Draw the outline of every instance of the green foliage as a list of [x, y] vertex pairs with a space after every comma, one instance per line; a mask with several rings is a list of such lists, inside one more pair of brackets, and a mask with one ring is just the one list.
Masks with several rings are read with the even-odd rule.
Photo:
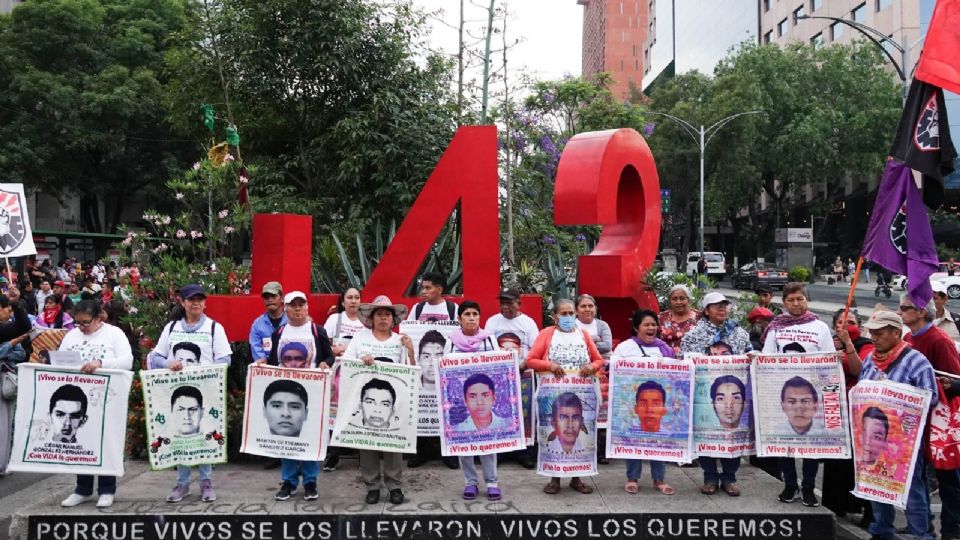
[[944, 243], [938, 243], [937, 246], [938, 259], [941, 261], [947, 261], [951, 258], [960, 259], [960, 248], [951, 247]]
[[811, 269], [798, 265], [790, 268], [788, 272], [788, 278], [792, 282], [807, 283], [812, 275], [813, 273]]
[[79, 197], [83, 225], [88, 231], [112, 232], [119, 223], [125, 205], [133, 198], [150, 198], [176, 170], [185, 165], [192, 144], [177, 137], [166, 122], [162, 99], [167, 70], [163, 62], [169, 35], [181, 30], [185, 22], [182, 2], [175, 0], [30, 0], [0, 19], [0, 177], [10, 182], [21, 182], [65, 201]]

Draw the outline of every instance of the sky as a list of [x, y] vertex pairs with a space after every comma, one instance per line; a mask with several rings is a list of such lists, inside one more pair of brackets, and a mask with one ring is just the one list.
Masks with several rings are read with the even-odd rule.
[[[581, 72], [581, 31], [583, 7], [577, 4], [576, 0], [507, 0], [510, 15], [507, 21], [507, 41], [522, 40], [507, 53], [512, 77], [522, 69], [524, 73], [542, 80], [558, 79], [567, 74], [579, 76]], [[440, 11], [436, 17], [429, 20], [432, 30], [430, 41], [431, 48], [456, 55], [458, 44], [459, 1], [455, 0], [413, 0], [415, 4], [430, 12]], [[465, 18], [468, 22], [468, 29], [476, 36], [480, 36], [486, 23], [485, 10], [472, 4], [470, 0], [465, 0]], [[500, 36], [494, 36], [494, 49], [500, 48]], [[482, 0], [472, 0], [479, 3], [486, 3]], [[497, 0], [499, 5], [503, 5], [503, 0]], [[474, 41], [465, 37], [465, 41]]]

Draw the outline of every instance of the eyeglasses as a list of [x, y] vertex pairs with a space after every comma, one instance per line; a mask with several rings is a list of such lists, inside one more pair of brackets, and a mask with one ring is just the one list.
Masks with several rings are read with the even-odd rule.
[[84, 321], [79, 321], [81, 320], [74, 319], [74, 322], [76, 326], [84, 327], [88, 327], [94, 323], [94, 320], [92, 319]]
[[914, 306], [910, 305], [900, 305], [898, 310], [902, 312], [905, 311], [918, 309]]

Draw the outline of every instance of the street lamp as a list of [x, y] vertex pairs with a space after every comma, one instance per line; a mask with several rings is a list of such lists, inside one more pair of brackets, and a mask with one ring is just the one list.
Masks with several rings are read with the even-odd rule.
[[680, 126], [694, 141], [698, 146], [700, 157], [700, 212], [699, 235], [699, 250], [702, 257], [704, 253], [704, 160], [705, 148], [715, 134], [732, 120], [745, 115], [765, 113], [761, 109], [738, 113], [728, 116], [705, 128], [702, 124], [698, 128], [689, 122], [680, 118], [666, 113], [647, 111], [643, 114], [647, 114], [666, 117]]
[[[899, 44], [877, 29], [858, 22], [846, 19], [828, 16], [820, 16], [798, 15], [795, 20], [822, 19], [842, 23], [855, 29], [880, 48], [896, 70], [902, 84], [902, 99], [905, 104], [909, 91], [909, 79], [907, 75], [910, 47], [908, 47], [906, 33], [903, 36], [903, 45]], [[900, 53], [900, 63], [898, 64], [889, 50], [883, 44], [888, 44]]]

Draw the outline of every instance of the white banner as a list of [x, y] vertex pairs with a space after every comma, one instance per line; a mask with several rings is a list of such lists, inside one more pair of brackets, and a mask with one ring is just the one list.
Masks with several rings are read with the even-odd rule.
[[413, 348], [417, 357], [415, 362], [421, 369], [421, 393], [419, 399], [419, 422], [417, 426], [417, 436], [439, 437], [441, 429], [437, 398], [437, 369], [449, 336], [451, 332], [460, 326], [458, 321], [401, 321], [399, 328], [399, 332], [410, 337], [413, 343]]
[[14, 442], [8, 471], [82, 474], [120, 476], [124, 474], [123, 459], [126, 436], [126, 420], [132, 372], [101, 369], [92, 374], [81, 373], [78, 369], [46, 366], [42, 364], [22, 363], [18, 366], [18, 390]]
[[227, 462], [226, 437], [226, 376], [228, 365], [222, 364], [199, 367], [191, 367], [178, 371], [162, 369], [154, 370], [141, 370], [139, 374], [142, 381], [149, 446], [148, 456], [152, 470], [164, 469], [179, 465], [217, 464]]
[[0, 184], [0, 257], [16, 257], [37, 254], [32, 235], [27, 206], [24, 194], [23, 184]]
[[468, 456], [501, 453], [525, 448], [520, 387], [520, 378], [514, 353], [510, 351], [451, 354], [440, 359], [437, 392], [440, 408], [442, 455], [447, 456]]
[[326, 456], [328, 434], [326, 414], [330, 398], [330, 371], [317, 369], [291, 369], [258, 364], [250, 366], [247, 378], [241, 452], [277, 458], [286, 458], [304, 461], [322, 461]]
[[775, 456], [813, 458], [832, 458], [845, 459], [850, 458], [849, 420], [843, 368], [835, 354], [757, 355], [751, 367], [753, 390], [757, 454], [762, 457]]
[[416, 453], [416, 432], [421, 376], [419, 367], [383, 362], [375, 362], [369, 366], [358, 360], [342, 359], [341, 365], [338, 414], [331, 441], [333, 446], [404, 453]]
[[756, 443], [753, 416], [753, 397], [750, 373], [751, 357], [746, 355], [706, 356], [697, 354], [685, 356], [695, 364], [694, 421], [694, 451], [696, 455], [726, 458], [756, 454]]
[[591, 476], [597, 474], [597, 418], [601, 401], [599, 384], [594, 377], [581, 377], [573, 374], [558, 378], [552, 375], [541, 375], [537, 385], [537, 422], [539, 446], [537, 465], [537, 473], [549, 477], [568, 477]]
[[856, 484], [852, 493], [861, 498], [905, 508], [927, 419], [931, 397], [929, 392], [905, 384], [886, 381], [861, 381], [850, 391], [850, 415], [852, 419], [855, 473]]

